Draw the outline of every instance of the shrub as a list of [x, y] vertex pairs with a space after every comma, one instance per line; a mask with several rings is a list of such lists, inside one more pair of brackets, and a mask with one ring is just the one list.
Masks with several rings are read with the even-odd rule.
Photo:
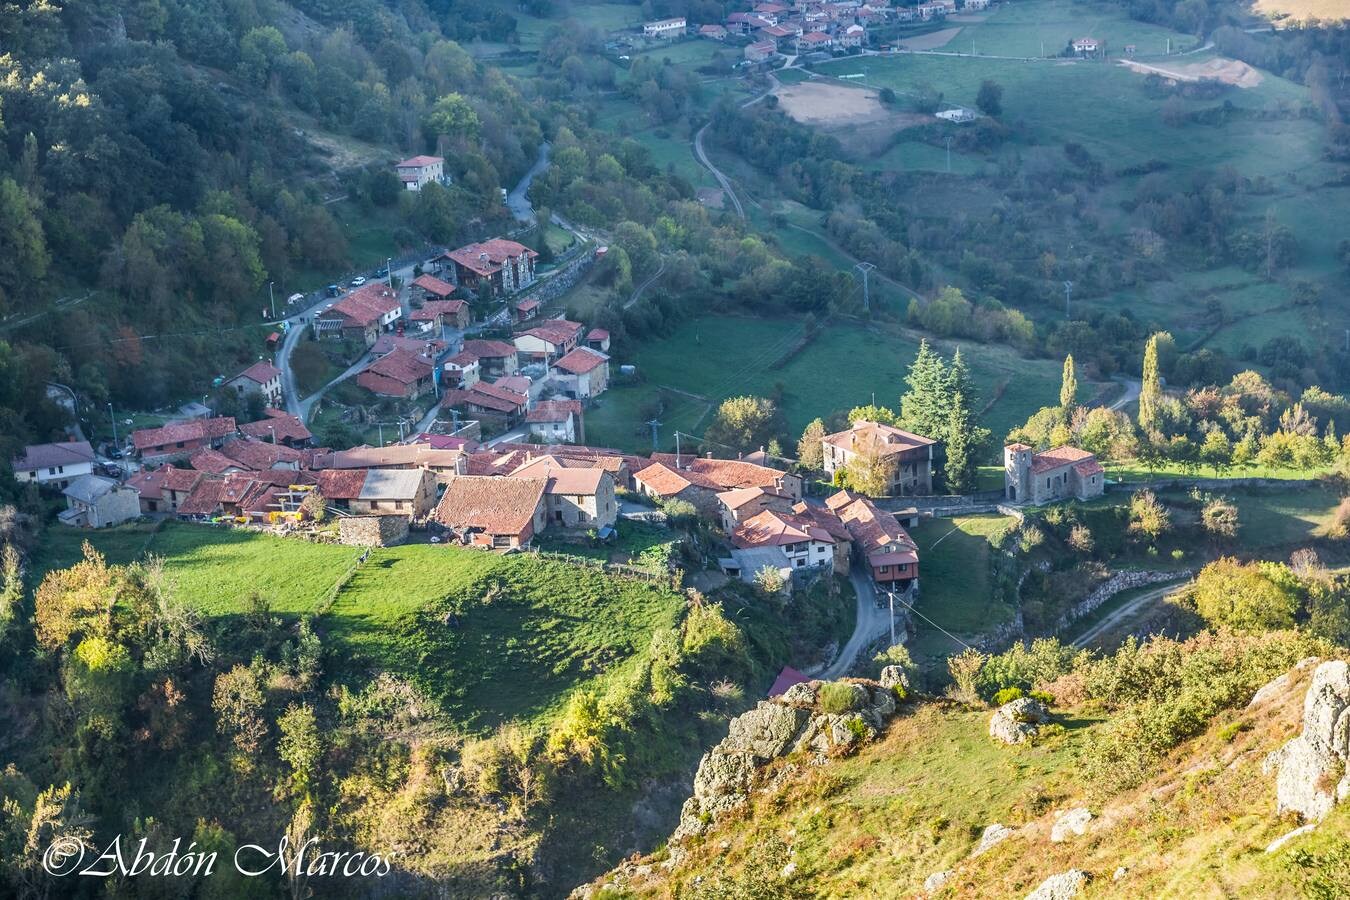
[[1252, 729], [1252, 725], [1248, 722], [1244, 720], [1238, 720], [1222, 727], [1218, 733], [1219, 738], [1229, 744], [1236, 738], [1238, 734]]
[[840, 714], [854, 710], [857, 697], [857, 692], [852, 684], [840, 682], [830, 682], [821, 685], [818, 691], [818, 701], [823, 712], [830, 714]]
[[1287, 567], [1274, 563], [1245, 564], [1231, 558], [1223, 558], [1205, 566], [1196, 578], [1191, 594], [1200, 615], [1212, 625], [1224, 625], [1243, 631], [1271, 630], [1292, 627], [1295, 615], [1299, 608], [1299, 593], [1296, 579]]
[[1042, 690], [1032, 690], [1028, 696], [1048, 707], [1054, 705], [1055, 699], [1053, 695], [1046, 691]]
[[1290, 853], [1286, 864], [1297, 876], [1301, 883], [1302, 895], [1310, 900], [1337, 900], [1350, 895], [1350, 839], [1341, 838], [1335, 841], [1320, 852], [1312, 852], [1302, 849], [1295, 849]]
[[1002, 689], [995, 693], [992, 699], [992, 705], [997, 706], [1001, 706], [1023, 697], [1024, 695], [1020, 687], [1013, 686]]

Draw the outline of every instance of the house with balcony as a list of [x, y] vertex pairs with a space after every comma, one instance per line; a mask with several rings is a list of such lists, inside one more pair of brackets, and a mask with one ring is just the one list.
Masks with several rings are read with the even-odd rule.
[[429, 183], [445, 184], [449, 181], [444, 172], [444, 158], [435, 156], [419, 155], [399, 162], [395, 166], [397, 176], [407, 191], [418, 192]]

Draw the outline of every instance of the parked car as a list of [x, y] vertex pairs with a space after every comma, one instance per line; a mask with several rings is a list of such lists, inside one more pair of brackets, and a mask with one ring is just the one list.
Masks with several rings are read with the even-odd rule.
[[350, 281], [350, 287], [359, 287], [365, 284], [368, 280], [363, 276], [357, 276]]
[[389, 269], [386, 267], [382, 267], [374, 273], [374, 277], [382, 279], [388, 277], [390, 273]]
[[328, 296], [332, 297], [336, 297], [340, 295], [342, 290], [338, 284], [331, 284], [326, 288]]
[[107, 449], [106, 455], [111, 459], [121, 459], [123, 454], [119, 448], [111, 447]]

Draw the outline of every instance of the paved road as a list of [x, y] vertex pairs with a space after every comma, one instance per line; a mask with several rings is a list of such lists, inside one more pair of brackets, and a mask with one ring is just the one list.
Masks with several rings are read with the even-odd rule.
[[835, 661], [817, 676], [820, 680], [832, 680], [845, 676], [853, 666], [859, 654], [869, 645], [890, 628], [890, 611], [888, 607], [878, 607], [875, 586], [860, 566], [854, 566], [849, 576], [855, 590], [857, 612], [854, 632], [841, 650]]
[[537, 221], [532, 204], [526, 196], [534, 178], [546, 171], [550, 164], [549, 157], [551, 146], [547, 141], [540, 144], [538, 156], [534, 164], [507, 197], [507, 205], [514, 217], [519, 221], [533, 225]]
[[1075, 647], [1084, 648], [1123, 622], [1146, 606], [1155, 603], [1180, 590], [1182, 586], [1172, 583], [1146, 592], [1132, 599], [1110, 614], [1072, 642]]

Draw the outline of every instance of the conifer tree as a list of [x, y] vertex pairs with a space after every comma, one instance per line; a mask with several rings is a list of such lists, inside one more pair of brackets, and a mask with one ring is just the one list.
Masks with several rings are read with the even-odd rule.
[[1065, 359], [1063, 368], [1062, 381], [1060, 392], [1060, 405], [1066, 412], [1071, 410], [1076, 405], [1077, 383], [1075, 364], [1072, 354], [1068, 354]]
[[901, 426], [910, 431], [939, 440], [943, 437], [948, 421], [950, 408], [948, 396], [949, 383], [947, 367], [940, 355], [933, 350], [927, 341], [923, 340], [906, 377], [908, 389], [901, 399]]
[[952, 396], [948, 422], [945, 429], [945, 462], [943, 474], [947, 490], [954, 493], [967, 493], [974, 490], [977, 484], [977, 463], [980, 451], [990, 437], [990, 431], [975, 424], [965, 395], [959, 393]]

